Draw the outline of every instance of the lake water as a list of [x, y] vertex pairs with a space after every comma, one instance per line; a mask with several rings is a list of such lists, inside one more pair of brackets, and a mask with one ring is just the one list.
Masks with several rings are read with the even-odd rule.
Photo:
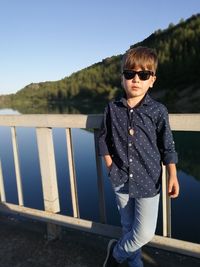
[[[199, 204], [200, 196], [200, 166], [199, 162], [200, 144], [199, 145], [200, 133], [192, 132], [173, 132], [177, 150], [179, 154], [178, 174], [180, 185], [180, 196], [176, 199], [172, 201], [172, 237], [198, 243], [200, 242], [200, 232], [199, 228], [200, 222], [200, 208]], [[94, 141], [93, 133], [80, 129], [72, 129], [74, 151], [80, 211], [81, 218], [99, 221], [98, 201], [97, 180], [95, 160]], [[34, 208], [43, 209], [42, 194], [41, 178], [38, 155], [35, 128], [23, 128], [17, 127], [17, 136], [21, 173], [23, 186], [25, 206]], [[67, 158], [65, 133], [64, 129], [53, 128], [53, 135], [57, 173], [61, 207], [61, 214], [72, 215], [72, 209]], [[5, 181], [6, 194], [7, 202], [13, 203], [17, 203], [17, 194], [14, 165], [12, 151], [10, 127], [0, 127], [0, 157], [2, 162], [3, 174]], [[120, 225], [119, 217], [110, 183], [104, 166], [104, 182], [106, 202], [107, 218], [109, 224]], [[162, 234], [162, 212], [160, 207], [157, 229], [156, 234]], [[12, 110], [0, 111], [1, 114], [13, 114]]]

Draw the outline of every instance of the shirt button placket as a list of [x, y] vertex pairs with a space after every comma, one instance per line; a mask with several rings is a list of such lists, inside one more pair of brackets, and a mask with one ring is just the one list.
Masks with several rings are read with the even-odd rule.
[[[129, 169], [129, 177], [131, 181], [133, 178], [133, 147], [134, 131], [133, 134], [129, 132], [129, 133], [128, 134], [128, 153]], [[133, 109], [130, 109], [129, 114], [130, 117], [128, 118], [131, 120], [133, 120], [132, 115], [133, 117]], [[129, 131], [130, 131], [130, 128], [133, 129], [133, 127], [134, 126], [130, 125], [131, 127], [129, 127]]]
[[133, 154], [132, 150], [133, 148], [133, 144], [130, 142], [133, 140], [129, 140], [132, 138], [129, 138], [128, 149], [128, 153], [129, 167], [129, 178], [132, 179], [133, 177]]

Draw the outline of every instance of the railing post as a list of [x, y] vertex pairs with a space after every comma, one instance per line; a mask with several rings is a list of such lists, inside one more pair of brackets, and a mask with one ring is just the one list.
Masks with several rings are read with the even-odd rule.
[[72, 204], [73, 212], [73, 217], [80, 218], [79, 206], [78, 201], [78, 197], [77, 186], [76, 177], [75, 164], [73, 150], [72, 140], [71, 129], [67, 127], [66, 132], [67, 151], [68, 159], [69, 171], [71, 191]]
[[[52, 134], [52, 130], [49, 128], [36, 128], [38, 147], [40, 166], [42, 181], [43, 192], [44, 202], [45, 211], [56, 213], [60, 211], [60, 207], [58, 190], [56, 170], [54, 150], [53, 143]], [[50, 223], [48, 223], [47, 226], [47, 231], [48, 239], [54, 239], [59, 237], [60, 235], [61, 228], [57, 226]]]
[[163, 221], [163, 236], [167, 237], [171, 237], [171, 199], [168, 194], [168, 178], [166, 168], [165, 166], [162, 166], [162, 203]]
[[18, 149], [16, 135], [16, 129], [15, 127], [11, 127], [12, 143], [13, 148], [13, 152], [15, 168], [16, 177], [17, 189], [19, 205], [22, 206], [24, 206], [23, 191], [22, 187], [22, 183], [20, 171], [20, 166], [18, 154]]
[[94, 129], [94, 133], [95, 147], [96, 165], [97, 169], [97, 181], [98, 189], [99, 203], [100, 221], [100, 222], [105, 223], [106, 223], [107, 219], [106, 218], [106, 211], [105, 200], [105, 196], [103, 180], [102, 163], [101, 157], [98, 154], [98, 135], [99, 131], [96, 129]]
[[1, 159], [0, 161], [0, 202], [6, 202], [5, 190], [4, 183], [3, 175], [2, 168]]

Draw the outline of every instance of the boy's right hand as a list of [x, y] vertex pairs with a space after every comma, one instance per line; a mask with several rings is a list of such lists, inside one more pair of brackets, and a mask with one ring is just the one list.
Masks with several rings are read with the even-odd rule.
[[110, 155], [105, 155], [104, 158], [106, 166], [108, 169], [109, 171], [112, 165], [112, 159]]

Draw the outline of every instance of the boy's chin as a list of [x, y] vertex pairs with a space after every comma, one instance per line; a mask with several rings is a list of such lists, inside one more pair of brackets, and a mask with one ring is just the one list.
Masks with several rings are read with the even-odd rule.
[[132, 98], [141, 96], [142, 94], [138, 92], [128, 92], [126, 93], [127, 97], [128, 98]]

